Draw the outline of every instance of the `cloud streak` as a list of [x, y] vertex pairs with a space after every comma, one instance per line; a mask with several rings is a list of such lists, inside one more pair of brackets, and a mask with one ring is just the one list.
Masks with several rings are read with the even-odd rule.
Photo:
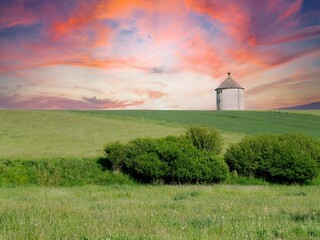
[[73, 99], [58, 97], [34, 97], [27, 99], [22, 99], [18, 100], [18, 96], [14, 95], [6, 97], [0, 97], [0, 108], [21, 109], [40, 109], [63, 110], [65, 109], [70, 110], [92, 110], [113, 109], [117, 109], [126, 107], [131, 106], [137, 106], [144, 103], [142, 101], [132, 101], [134, 102], [126, 101], [117, 101], [110, 99], [98, 99], [95, 97], [85, 97], [81, 100]]

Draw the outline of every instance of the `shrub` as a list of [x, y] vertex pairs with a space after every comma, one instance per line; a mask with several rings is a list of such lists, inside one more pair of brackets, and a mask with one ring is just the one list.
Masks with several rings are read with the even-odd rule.
[[119, 172], [122, 168], [124, 163], [128, 157], [127, 147], [123, 144], [118, 141], [115, 142], [110, 144], [106, 146], [105, 146], [104, 150], [106, 154], [106, 156], [107, 164], [112, 166], [112, 170], [115, 172]]
[[225, 162], [213, 155], [212, 151], [199, 150], [193, 143], [189, 137], [185, 136], [176, 137], [175, 135], [158, 139], [143, 138], [135, 139], [124, 145], [117, 143], [110, 144], [105, 149], [108, 161], [113, 169], [119, 169], [118, 164], [123, 164], [122, 170], [136, 178], [142, 182], [156, 182], [179, 183], [208, 183], [224, 181], [228, 173], [228, 168]]
[[170, 137], [161, 138], [156, 140], [156, 151], [159, 156], [161, 160], [166, 162], [169, 164], [171, 164], [182, 155], [187, 152], [189, 152], [195, 150], [195, 148], [191, 141], [187, 138], [183, 136], [178, 137], [176, 136], [168, 136]]
[[215, 154], [219, 154], [222, 150], [223, 146], [223, 140], [221, 135], [218, 131], [218, 130], [206, 127], [193, 126], [188, 129], [186, 135], [198, 149], [207, 151], [211, 152]]
[[280, 144], [279, 148], [275, 152], [268, 165], [269, 174], [267, 176], [272, 182], [287, 183], [305, 183], [313, 179], [318, 173], [317, 169], [317, 165], [315, 161], [303, 151], [295, 149], [298, 147], [293, 145], [287, 144]]
[[269, 135], [250, 137], [245, 138], [239, 143], [229, 147], [225, 155], [225, 159], [231, 171], [236, 171], [241, 176], [253, 177], [252, 176], [265, 178], [267, 180], [272, 182], [287, 183], [306, 183], [315, 178], [318, 172], [318, 162], [320, 155], [319, 146], [316, 140], [300, 134], [284, 134], [282, 135]]
[[211, 183], [224, 181], [227, 177], [228, 173], [228, 166], [223, 160], [216, 156], [211, 155], [203, 151], [196, 150], [181, 155], [173, 162], [172, 169], [172, 178], [175, 182], [180, 183]]
[[196, 149], [189, 140], [185, 137], [180, 137], [170, 136], [165, 138], [155, 139], [146, 138], [142, 139], [135, 139], [129, 142], [127, 146], [128, 148], [128, 158], [125, 164], [125, 168], [126, 172], [139, 179], [139, 181], [146, 182], [159, 182], [160, 180], [168, 182], [175, 181], [172, 177], [171, 170], [173, 162], [181, 156], [185, 152], [189, 152], [191, 149]]
[[300, 133], [295, 133], [297, 134], [284, 134], [278, 137], [283, 141], [287, 139], [291, 139], [291, 141], [294, 141], [299, 147], [301, 149], [309, 156], [317, 162], [319, 169], [320, 167], [320, 141], [311, 137], [305, 135]]
[[131, 140], [126, 146], [127, 157], [125, 163], [125, 170], [129, 173], [135, 174], [134, 167], [134, 159], [142, 155], [147, 153], [151, 153], [155, 151], [155, 144], [154, 139], [148, 138], [136, 138], [138, 139]]
[[135, 157], [132, 162], [133, 162], [132, 167], [135, 173], [139, 178], [140, 181], [145, 182], [156, 182], [160, 180], [164, 179], [168, 171], [168, 164], [165, 162], [160, 160], [157, 154], [155, 153], [145, 153], [143, 154]]
[[265, 177], [267, 171], [265, 168], [265, 163], [264, 159], [268, 159], [269, 157], [273, 155], [275, 144], [274, 136], [268, 135], [269, 136], [264, 136], [248, 137], [244, 138], [240, 143], [232, 145], [228, 148], [225, 154], [224, 158], [229, 167], [230, 171], [235, 171], [241, 176], [254, 177], [256, 176]]

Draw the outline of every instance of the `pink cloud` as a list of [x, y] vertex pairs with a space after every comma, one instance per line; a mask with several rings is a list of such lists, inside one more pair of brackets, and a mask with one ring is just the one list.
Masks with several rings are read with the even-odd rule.
[[49, 109], [66, 110], [70, 109], [79, 110], [93, 109], [97, 110], [102, 109], [115, 109], [122, 108], [130, 106], [137, 106], [143, 104], [144, 101], [117, 101], [110, 99], [98, 99], [95, 97], [85, 97], [81, 100], [50, 96], [44, 97], [33, 97], [26, 99], [22, 99], [16, 95], [12, 95], [5, 97], [0, 97], [0, 108], [19, 109]]
[[295, 14], [299, 11], [302, 5], [303, 0], [296, 0], [291, 3], [291, 4], [283, 14], [281, 15], [280, 20], [286, 19], [286, 18], [290, 17]]
[[176, 53], [180, 61], [178, 68], [183, 69], [187, 69], [192, 70], [206, 74], [216, 77], [220, 77], [227, 72], [227, 64], [224, 60], [224, 56], [221, 56], [221, 52], [211, 43], [205, 37], [202, 31], [194, 31], [191, 38], [190, 38], [183, 43], [180, 48]]
[[234, 51], [230, 50], [230, 54], [236, 59], [238, 63], [246, 63], [253, 64], [257, 66], [264, 68], [262, 69], [277, 67], [290, 62], [297, 59], [316, 52], [319, 52], [319, 49], [316, 47], [309, 47], [311, 48], [301, 50], [297, 50], [289, 52], [281, 50], [278, 50], [277, 52], [266, 49], [246, 50]]
[[197, 32], [197, 36], [193, 33], [194, 39], [188, 42], [194, 43], [183, 45], [183, 49], [186, 49], [187, 54], [184, 54], [180, 59], [187, 69], [193, 69], [210, 75], [216, 77], [220, 77], [231, 68], [237, 71], [242, 71], [240, 65], [243, 64], [248, 65], [252, 64], [263, 69], [280, 66], [294, 60], [302, 57], [315, 51], [317, 47], [311, 47], [293, 50], [290, 48], [283, 48], [276, 46], [271, 50], [267, 45], [271, 45], [296, 41], [301, 41], [320, 36], [319, 26], [315, 26], [299, 29], [300, 19], [295, 15], [301, 10], [302, 0], [288, 1], [243, 1], [229, 0], [225, 1], [185, 0], [189, 9], [196, 12], [201, 15], [210, 17], [213, 25], [216, 21], [224, 25], [218, 26], [218, 32], [215, 36], [215, 42], [210, 41], [205, 34]]
[[[258, 94], [275, 89], [288, 88], [292, 88], [292, 87], [297, 85], [298, 84], [302, 84], [309, 85], [309, 87], [313, 87], [311, 86], [315, 84], [312, 81], [312, 79], [316, 79], [319, 75], [319, 71], [313, 72], [303, 72], [299, 71], [285, 78], [279, 79], [277, 81], [269, 83], [265, 83], [256, 87], [246, 90], [246, 95], [251, 96], [249, 95], [255, 96]], [[311, 82], [310, 82], [306, 80], [310, 80], [311, 78]], [[303, 79], [304, 81], [301, 80]]]
[[153, 14], [162, 13], [167, 13], [176, 14], [183, 11], [183, 1], [179, 0], [178, 1], [164, 0], [160, 2], [147, 0], [124, 0], [120, 1], [116, 0], [111, 0], [107, 1], [101, 0], [89, 2], [81, 2], [78, 6], [74, 14], [66, 21], [58, 21], [53, 23], [52, 27], [52, 31], [56, 39], [66, 35], [89, 28], [97, 33], [100, 33], [106, 31], [103, 37], [110, 37], [111, 31], [106, 25], [101, 24], [101, 20], [108, 19], [119, 19], [121, 20], [132, 17], [135, 12], [140, 11]]
[[165, 44], [177, 44], [182, 41], [189, 35], [189, 32], [195, 24], [189, 19], [188, 19], [186, 15], [182, 15], [178, 16], [172, 13], [170, 14], [164, 14], [167, 16], [164, 18], [163, 14], [148, 13], [145, 17], [137, 19], [137, 27], [141, 36], [151, 38], [156, 47], [160, 47]]
[[168, 0], [164, 0], [160, 1], [154, 0], [111, 0], [107, 1], [100, 0], [95, 3], [93, 12], [96, 17], [100, 19], [107, 18], [126, 18], [131, 17], [134, 12], [139, 11], [147, 12], [152, 13], [174, 13], [178, 15], [185, 11], [184, 6], [184, 0], [174, 0], [176, 1]]
[[226, 0], [228, 1], [219, 0], [215, 1], [199, 0], [186, 0], [187, 6], [192, 10], [202, 15], [206, 15], [210, 16], [214, 20], [215, 20], [224, 24], [224, 30], [231, 36], [239, 41], [243, 41], [243, 38], [248, 29], [249, 17], [242, 6], [240, 1], [234, 1]]
[[320, 82], [316, 80], [319, 75], [319, 71], [315, 70], [307, 71], [302, 69], [294, 72], [285, 77], [277, 78], [272, 82], [263, 82], [259, 85], [255, 87], [247, 89], [245, 92], [246, 100], [246, 106], [251, 109], [258, 109], [260, 108], [271, 109], [279, 107], [299, 105], [311, 102], [316, 102], [320, 101], [320, 98], [316, 90], [320, 88]]
[[268, 40], [264, 41], [260, 41], [259, 44], [263, 45], [263, 44], [267, 45], [272, 44], [286, 43], [291, 42], [302, 40], [310, 39], [313, 38], [320, 37], [320, 26], [310, 26], [312, 27], [307, 27], [296, 31], [290, 34], [291, 35], [279, 36], [269, 41]]
[[[247, 13], [250, 19], [248, 33], [242, 33], [251, 45], [269, 45], [287, 42], [288, 41], [293, 41], [307, 39], [310, 37], [308, 36], [298, 38], [292, 37], [298, 35], [301, 30], [299, 27], [301, 20], [297, 15], [301, 8], [302, 4], [302, 0], [284, 1], [275, 0], [273, 1], [265, 1], [261, 4], [257, 3], [253, 4], [253, 8], [248, 7], [249, 11]], [[268, 6], [269, 4], [268, 11], [265, 10], [265, 6]]]
[[152, 90], [147, 90], [137, 89], [133, 92], [136, 93], [138, 96], [143, 97], [144, 95], [148, 96], [148, 99], [157, 99], [161, 98], [165, 96], [168, 96], [168, 94], [160, 91]]
[[37, 19], [37, 18], [32, 12], [25, 9], [23, 5], [24, 1], [20, 0], [15, 3], [8, 4], [8, 6], [6, 7], [2, 7], [0, 10], [0, 29], [3, 28], [8, 28], [21, 25], [32, 25]]

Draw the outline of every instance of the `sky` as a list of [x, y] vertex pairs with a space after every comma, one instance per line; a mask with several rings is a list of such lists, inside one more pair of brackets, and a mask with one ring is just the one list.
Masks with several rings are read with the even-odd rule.
[[55, 0], [0, 0], [0, 108], [17, 109], [139, 109], [216, 110], [215, 89], [227, 76], [227, 72], [231, 72], [233, 79], [245, 88], [245, 109], [269, 109], [306, 104], [320, 101], [320, 0]]

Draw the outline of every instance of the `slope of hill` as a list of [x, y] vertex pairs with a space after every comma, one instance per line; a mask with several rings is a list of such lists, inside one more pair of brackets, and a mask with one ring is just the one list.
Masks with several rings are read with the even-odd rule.
[[127, 119], [148, 120], [156, 122], [181, 124], [186, 125], [204, 125], [216, 128], [223, 131], [239, 133], [252, 135], [255, 134], [264, 134], [292, 132], [300, 132], [315, 137], [320, 138], [320, 116], [308, 114], [300, 114], [277, 111], [171, 111], [129, 110], [121, 110], [117, 111], [74, 111], [74, 113], [106, 117], [114, 117], [120, 119]]
[[278, 108], [275, 110], [320, 110], [320, 102], [314, 102], [312, 103], [301, 105], [289, 107]]
[[320, 116], [282, 112], [242, 111], [70, 111], [0, 110], [0, 145], [1, 149], [0, 158], [20, 158], [25, 159], [67, 157], [75, 157], [79, 158], [103, 156], [102, 150], [105, 144], [112, 141], [126, 141], [138, 137], [161, 137], [169, 135], [179, 135], [184, 133], [187, 126], [192, 125], [204, 125], [221, 130], [225, 141], [225, 147], [232, 143], [238, 142], [244, 135], [295, 132], [301, 132], [320, 139]]
[[64, 111], [48, 111], [26, 110], [0, 110], [0, 158], [20, 158], [25, 159], [66, 157], [71, 158], [95, 157], [103, 155], [103, 148], [108, 142], [117, 141], [127, 141], [134, 138], [141, 137], [163, 137], [169, 135], [176, 135], [184, 132], [184, 127], [172, 127], [150, 122], [149, 123], [136, 121], [120, 120], [109, 118], [102, 118], [92, 115], [90, 116], [86, 115], [80, 116], [76, 114]]

